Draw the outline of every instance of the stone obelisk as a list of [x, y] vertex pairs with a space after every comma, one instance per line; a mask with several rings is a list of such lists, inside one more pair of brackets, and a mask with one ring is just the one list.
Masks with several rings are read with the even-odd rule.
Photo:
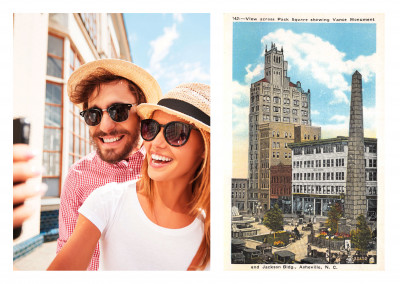
[[360, 214], [366, 216], [367, 209], [366, 192], [365, 169], [364, 139], [363, 118], [362, 87], [362, 76], [357, 70], [352, 76], [351, 99], [350, 113], [349, 134], [348, 147], [347, 170], [346, 188], [344, 214], [347, 221], [347, 225], [350, 226], [350, 229], [354, 229], [357, 222], [356, 219]]

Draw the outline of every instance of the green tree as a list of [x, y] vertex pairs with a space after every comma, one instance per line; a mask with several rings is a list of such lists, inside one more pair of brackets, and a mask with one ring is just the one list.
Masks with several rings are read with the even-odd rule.
[[263, 224], [272, 231], [274, 232], [274, 239], [275, 237], [275, 233], [280, 230], [283, 230], [283, 218], [282, 211], [279, 209], [278, 204], [275, 204], [274, 207], [265, 213], [263, 221]]
[[363, 254], [367, 253], [368, 249], [368, 245], [369, 243], [372, 239], [372, 232], [370, 228], [368, 227], [366, 219], [362, 214], [357, 217], [357, 221], [356, 230], [351, 232], [352, 243], [353, 243], [355, 248]]
[[331, 228], [333, 234], [337, 233], [338, 231], [338, 224], [340, 219], [343, 215], [343, 212], [342, 207], [339, 203], [335, 203], [330, 209], [328, 212], [328, 215], [327, 226]]

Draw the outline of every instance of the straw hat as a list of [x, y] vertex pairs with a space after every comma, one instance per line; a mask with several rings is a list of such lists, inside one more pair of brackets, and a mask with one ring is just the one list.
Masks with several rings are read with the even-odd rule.
[[[68, 95], [70, 96], [80, 82], [81, 81], [93, 73], [98, 68], [102, 68], [115, 75], [128, 79], [137, 85], [145, 95], [147, 102], [154, 103], [158, 101], [161, 98], [162, 94], [161, 88], [157, 82], [150, 74], [140, 67], [128, 61], [117, 59], [102, 59], [94, 61], [82, 65], [72, 73], [68, 81], [67, 88]], [[81, 103], [78, 107], [82, 108]]]
[[210, 87], [207, 85], [199, 83], [186, 83], [178, 86], [167, 93], [163, 97], [157, 104], [149, 103], [142, 103], [137, 108], [138, 115], [143, 119], [150, 118], [154, 111], [160, 110], [168, 114], [174, 115], [181, 118], [210, 133]]

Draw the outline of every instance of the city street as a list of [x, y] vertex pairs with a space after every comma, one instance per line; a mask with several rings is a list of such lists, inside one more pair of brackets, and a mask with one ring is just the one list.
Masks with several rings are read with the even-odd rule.
[[[301, 228], [307, 224], [297, 225], [297, 227], [302, 237], [298, 240], [286, 246], [287, 247], [277, 248], [273, 247], [272, 253], [279, 251], [286, 250], [295, 253], [295, 260], [299, 261], [307, 256], [308, 236], [310, 235], [311, 231], [302, 230]], [[272, 233], [266, 226], [257, 222], [255, 222], [250, 224], [260, 230], [259, 235], [269, 234]], [[247, 239], [245, 246], [251, 248], [256, 249], [256, 246], [260, 244], [260, 242], [255, 241]], [[327, 219], [323, 217], [314, 224], [315, 235], [318, 235], [319, 230], [320, 226], [320, 221], [324, 221]], [[295, 224], [290, 224], [292, 222], [288, 222], [288, 224], [284, 225], [284, 231], [293, 231], [295, 227]], [[322, 253], [326, 253], [327, 248], [320, 248], [315, 246], [311, 246], [311, 250], [316, 250]], [[369, 251], [369, 255], [376, 255], [376, 250]], [[331, 249], [331, 253], [335, 253], [339, 254], [341, 251]], [[296, 222], [297, 218], [293, 218], [294, 222]], [[352, 254], [356, 253], [352, 249]], [[289, 219], [285, 217], [286, 221]]]
[[16, 260], [13, 264], [16, 270], [31, 271], [42, 271], [46, 270], [50, 263], [55, 258], [56, 254], [57, 241], [50, 242], [44, 243], [40, 246], [34, 249], [31, 253]]

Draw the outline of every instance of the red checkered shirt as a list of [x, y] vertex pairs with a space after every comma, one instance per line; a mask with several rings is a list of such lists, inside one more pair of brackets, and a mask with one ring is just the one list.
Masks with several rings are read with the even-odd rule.
[[[110, 164], [103, 161], [95, 151], [81, 159], [70, 168], [62, 189], [59, 213], [59, 237], [57, 241], [57, 254], [71, 235], [75, 227], [79, 213], [78, 210], [92, 191], [110, 182], [116, 182], [120, 183], [126, 181], [140, 178], [140, 173], [145, 154], [145, 147], [140, 147], [142, 148], [129, 157], [128, 161], [124, 160], [115, 164]], [[90, 263], [88, 270], [98, 270], [100, 252], [98, 243]]]

